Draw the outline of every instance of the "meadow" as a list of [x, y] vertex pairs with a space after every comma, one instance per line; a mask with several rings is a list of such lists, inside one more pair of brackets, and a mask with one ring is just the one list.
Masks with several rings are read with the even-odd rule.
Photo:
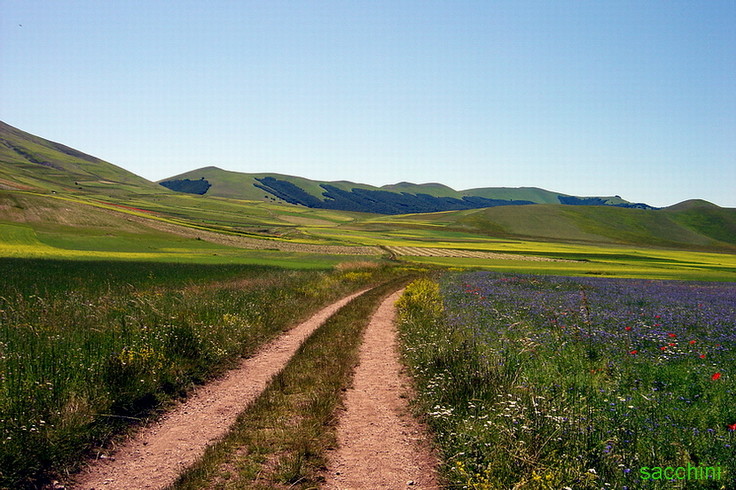
[[4, 277], [0, 298], [0, 475], [0, 488], [32, 487], [49, 472], [63, 473], [76, 467], [82, 454], [101, 444], [133, 422], [149, 417], [171, 400], [181, 396], [192, 386], [206, 381], [321, 306], [344, 295], [382, 280], [392, 274], [387, 268], [351, 266], [322, 270], [292, 270], [275, 267], [231, 264], [225, 265], [120, 261], [74, 261], [0, 258], [0, 277]]
[[[695, 280], [736, 281], [736, 250], [728, 238], [711, 231], [709, 236], [676, 228], [673, 222], [687, 218], [698, 209], [677, 211], [651, 211], [592, 208], [544, 206], [497, 209], [396, 216], [385, 216], [314, 209], [273, 203], [163, 193], [130, 196], [124, 199], [101, 195], [42, 195], [37, 193], [0, 191], [0, 256], [87, 260], [169, 261], [220, 264], [264, 264], [294, 268], [321, 268], [334, 266], [350, 255], [378, 261], [381, 255], [420, 266], [474, 268], [523, 272], [527, 273]], [[605, 232], [595, 233], [596, 213], [614, 222]], [[729, 235], [730, 210], [720, 209], [721, 219], [725, 235]], [[517, 259], [478, 258], [486, 253], [501, 254]], [[419, 254], [395, 253], [391, 250], [421, 249]], [[668, 241], [661, 241], [656, 234], [664, 229]], [[497, 228], [489, 218], [500, 220]]]
[[732, 283], [561, 277], [490, 272], [446, 274], [438, 283], [425, 279], [411, 284], [400, 304], [400, 327], [404, 356], [414, 376], [419, 394], [415, 408], [430, 423], [443, 458], [443, 471], [451, 487], [483, 489], [508, 488], [550, 489], [577, 488], [736, 488], [736, 384], [736, 285]]

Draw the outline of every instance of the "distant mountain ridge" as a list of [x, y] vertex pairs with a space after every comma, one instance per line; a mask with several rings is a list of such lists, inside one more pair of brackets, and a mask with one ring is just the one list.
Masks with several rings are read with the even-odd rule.
[[647, 204], [627, 202], [618, 196], [608, 197], [580, 197], [557, 193], [537, 188], [482, 188], [458, 191], [440, 183], [416, 184], [405, 182], [378, 187], [345, 181], [323, 182], [298, 177], [267, 173], [245, 173], [228, 171], [211, 166], [187, 172], [159, 182], [163, 186], [176, 191], [221, 197], [254, 200], [274, 200], [307, 207], [386, 214], [406, 214], [475, 209], [500, 206], [537, 204], [592, 205], [644, 209], [655, 209]]

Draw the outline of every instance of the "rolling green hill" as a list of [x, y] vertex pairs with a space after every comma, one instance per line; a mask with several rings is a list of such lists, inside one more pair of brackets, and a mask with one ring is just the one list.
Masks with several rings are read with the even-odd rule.
[[608, 206], [567, 206], [555, 205], [507, 206], [470, 210], [365, 219], [361, 224], [365, 229], [377, 231], [392, 228], [436, 230], [439, 224], [446, 231], [469, 233], [496, 239], [501, 238], [576, 243], [601, 244], [700, 250], [717, 250], [733, 252], [736, 248], [736, 209], [722, 208], [705, 201], [690, 201], [660, 210], [631, 209]]
[[79, 194], [96, 193], [115, 195], [132, 192], [136, 193], [161, 194], [165, 191], [155, 184], [124, 169], [69, 147], [32, 135], [0, 121], [0, 189], [39, 191], [53, 191]]
[[[0, 224], [19, 223], [43, 233], [50, 229], [49, 236], [56, 230], [62, 235], [83, 237], [110, 236], [105, 241], [113, 242], [118, 231], [132, 232], [144, 241], [149, 230], [144, 226], [146, 222], [160, 228], [160, 222], [174, 223], [178, 226], [214, 232], [268, 238], [299, 237], [301, 233], [295, 223], [304, 211], [293, 206], [280, 206], [262, 201], [251, 203], [209, 196], [203, 198], [197, 195], [174, 192], [117, 166], [64, 145], [30, 134], [0, 121]], [[333, 217], [327, 212], [321, 212], [313, 219], [330, 221]], [[169, 233], [173, 243], [178, 243], [180, 237], [175, 233]], [[336, 222], [353, 219], [348, 216], [333, 218]]]
[[265, 173], [244, 173], [227, 171], [214, 167], [206, 167], [163, 180], [160, 184], [175, 191], [248, 200], [269, 200], [316, 208], [388, 214], [420, 213], [514, 205], [543, 204], [598, 205], [650, 209], [646, 204], [630, 203], [618, 197], [577, 197], [534, 188], [483, 188], [459, 191], [438, 183], [416, 184], [406, 182], [378, 187], [344, 181], [330, 182], [320, 182], [298, 177]]

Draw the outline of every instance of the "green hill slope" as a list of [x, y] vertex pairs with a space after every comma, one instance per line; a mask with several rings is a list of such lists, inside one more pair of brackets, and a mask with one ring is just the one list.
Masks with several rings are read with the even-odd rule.
[[671, 219], [679, 225], [707, 237], [720, 241], [736, 245], [736, 209], [725, 209], [706, 201], [698, 200], [690, 200], [663, 210]]
[[30, 134], [0, 121], [0, 189], [15, 190], [60, 191], [78, 193], [101, 193], [111, 195], [134, 192], [139, 193], [162, 193], [166, 191], [155, 184], [124, 169], [69, 147]]
[[630, 209], [607, 206], [566, 206], [554, 205], [508, 206], [471, 210], [367, 219], [361, 224], [367, 229], [384, 229], [392, 226], [407, 228], [436, 230], [439, 224], [447, 231], [465, 232], [495, 238], [506, 238], [599, 244], [611, 244], [684, 249], [735, 251], [736, 247], [736, 209], [724, 208], [701, 201], [702, 205], [684, 204], [661, 210]]
[[387, 214], [420, 213], [514, 205], [543, 204], [600, 205], [639, 208], [651, 208], [647, 205], [630, 203], [618, 197], [577, 197], [536, 188], [483, 188], [459, 191], [439, 183], [415, 184], [406, 182], [378, 187], [344, 181], [330, 182], [320, 182], [298, 177], [264, 173], [254, 174], [225, 171], [216, 167], [205, 167], [161, 181], [161, 185], [177, 191], [240, 199], [277, 201], [317, 208]]
[[[260, 179], [271, 178], [291, 183], [299, 187], [309, 194], [315, 196], [320, 196], [324, 189], [319, 186], [322, 183], [304, 178], [274, 173], [243, 173], [224, 170], [214, 166], [210, 166], [187, 172], [158, 182], [166, 187], [172, 188], [170, 183], [184, 181], [206, 181], [210, 186], [205, 194], [209, 196], [245, 200], [287, 202], [277, 196], [256, 186]], [[371, 186], [342, 181], [326, 182], [340, 189], [349, 190], [354, 187], [372, 189]]]

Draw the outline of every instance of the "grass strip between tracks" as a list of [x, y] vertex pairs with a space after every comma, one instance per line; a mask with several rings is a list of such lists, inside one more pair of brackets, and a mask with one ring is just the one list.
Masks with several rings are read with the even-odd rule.
[[358, 358], [358, 351], [364, 331], [380, 301], [407, 281], [395, 280], [378, 287], [353, 300], [329, 319], [304, 343], [286, 366], [272, 381], [260, 397], [242, 413], [227, 436], [207, 449], [201, 460], [183, 473], [171, 489], [217, 488], [313, 488], [318, 485], [325, 462], [325, 452], [336, 445], [335, 424], [335, 411], [341, 400], [341, 393], [349, 383]]

